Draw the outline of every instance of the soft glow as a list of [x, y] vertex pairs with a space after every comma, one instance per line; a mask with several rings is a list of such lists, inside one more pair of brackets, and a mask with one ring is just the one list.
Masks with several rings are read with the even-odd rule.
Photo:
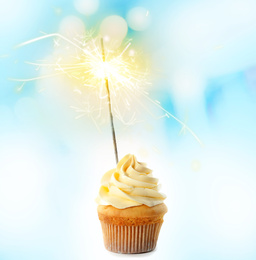
[[114, 75], [119, 75], [120, 71], [119, 73], [118, 67], [115, 67], [108, 62], [99, 62], [98, 65], [93, 68], [93, 73], [97, 78], [101, 78], [101, 79], [106, 77], [108, 78], [113, 76]]

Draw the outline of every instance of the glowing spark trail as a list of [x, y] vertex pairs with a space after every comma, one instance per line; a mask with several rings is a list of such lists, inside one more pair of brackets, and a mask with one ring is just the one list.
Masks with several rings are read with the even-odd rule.
[[[87, 116], [91, 118], [98, 128], [97, 122], [104, 123], [107, 117], [106, 112], [108, 107], [111, 122], [113, 141], [115, 150], [116, 160], [118, 160], [117, 148], [114, 128], [113, 117], [117, 118], [125, 125], [130, 125], [138, 122], [136, 115], [140, 112], [142, 108], [150, 113], [149, 107], [142, 103], [142, 98], [148, 101], [163, 112], [165, 117], [171, 117], [177, 121], [185, 131], [186, 128], [198, 142], [202, 145], [202, 143], [196, 134], [183, 122], [162, 107], [160, 103], [150, 98], [148, 94], [142, 87], [149, 84], [146, 78], [148, 72], [138, 59], [133, 50], [127, 51], [131, 45], [131, 41], [127, 43], [124, 49], [114, 51], [109, 48], [104, 48], [103, 44], [103, 40], [98, 37], [93, 38], [91, 34], [78, 37], [71, 40], [58, 33], [55, 33], [42, 36], [23, 43], [15, 47], [24, 46], [48, 38], [54, 38], [55, 46], [58, 50], [57, 54], [53, 54], [56, 60], [55, 62], [28, 63], [39, 68], [50, 68], [52, 72], [36, 77], [28, 79], [11, 79], [23, 83], [36, 80], [64, 75], [74, 82], [70, 82], [74, 93], [78, 99], [75, 106], [71, 107], [77, 112], [81, 114], [77, 117]], [[60, 48], [65, 42], [68, 46], [64, 49]]]

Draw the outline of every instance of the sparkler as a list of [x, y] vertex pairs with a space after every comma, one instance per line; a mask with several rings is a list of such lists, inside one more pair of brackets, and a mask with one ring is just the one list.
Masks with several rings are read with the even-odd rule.
[[[116, 160], [118, 163], [118, 156], [116, 139], [113, 119], [113, 115], [123, 123], [128, 125], [136, 123], [136, 117], [133, 104], [134, 100], [145, 109], [149, 109], [144, 105], [141, 100], [143, 98], [150, 102], [164, 113], [164, 116], [175, 119], [185, 129], [202, 145], [201, 141], [197, 136], [187, 125], [161, 106], [159, 102], [150, 98], [148, 93], [141, 86], [149, 84], [146, 78], [147, 71], [141, 71], [139, 65], [136, 61], [136, 55], [132, 52], [127, 50], [131, 47], [131, 41], [128, 42], [123, 50], [117, 51], [112, 51], [104, 47], [103, 39], [86, 35], [82, 37], [78, 37], [71, 40], [58, 33], [44, 35], [21, 44], [19, 47], [47, 38], [54, 37], [56, 45], [61, 45], [60, 40], [67, 43], [70, 48], [71, 45], [73, 54], [65, 58], [66, 53], [70, 53], [70, 49], [62, 53], [65, 56], [59, 55], [54, 63], [45, 62], [37, 63], [28, 63], [37, 66], [41, 68], [45, 67], [53, 69], [53, 73], [29, 79], [14, 79], [12, 80], [23, 82], [22, 87], [27, 82], [60, 75], [65, 75], [74, 80], [76, 86], [73, 91], [81, 97], [81, 105], [71, 106], [75, 111], [80, 113], [79, 117], [87, 115], [96, 123], [96, 119], [105, 119], [106, 106], [108, 106], [111, 124], [113, 141]], [[127, 120], [126, 116], [129, 111], [133, 115]]]
[[[109, 88], [109, 84], [107, 75], [105, 75], [105, 83], [107, 91], [108, 96], [108, 100], [109, 110], [111, 124], [112, 134], [114, 148], [115, 152], [116, 164], [118, 164], [118, 156], [117, 145], [115, 133], [113, 118], [111, 103], [111, 100]], [[105, 54], [103, 38], [101, 38], [101, 42], [102, 54], [103, 61], [104, 63], [106, 62], [105, 58]]]

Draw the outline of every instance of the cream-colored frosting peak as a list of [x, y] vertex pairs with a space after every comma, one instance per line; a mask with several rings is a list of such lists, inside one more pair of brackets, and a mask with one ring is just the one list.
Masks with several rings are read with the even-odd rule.
[[152, 170], [148, 169], [145, 164], [137, 161], [135, 155], [128, 154], [119, 161], [116, 168], [109, 171], [104, 175], [101, 181], [102, 186], [99, 191], [99, 195], [97, 199], [97, 202], [102, 205], [111, 205], [118, 209], [122, 209], [135, 206], [144, 205], [151, 207], [162, 203], [166, 196], [158, 191], [159, 190], [158, 179], [153, 177], [152, 176]]

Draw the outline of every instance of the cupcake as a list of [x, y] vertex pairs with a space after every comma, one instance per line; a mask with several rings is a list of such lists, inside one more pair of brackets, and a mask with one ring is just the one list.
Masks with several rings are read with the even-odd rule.
[[109, 171], [104, 175], [101, 181], [101, 185], [97, 201], [99, 205], [97, 209], [100, 222], [102, 227], [104, 243], [106, 249], [112, 252], [123, 253], [140, 253], [152, 251], [156, 246], [158, 237], [163, 221], [163, 217], [167, 211], [167, 207], [163, 202], [166, 197], [164, 194], [159, 192], [158, 178], [152, 177], [152, 171], [146, 167], [146, 165], [137, 161], [134, 155], [128, 154], [119, 161], [116, 168]]

